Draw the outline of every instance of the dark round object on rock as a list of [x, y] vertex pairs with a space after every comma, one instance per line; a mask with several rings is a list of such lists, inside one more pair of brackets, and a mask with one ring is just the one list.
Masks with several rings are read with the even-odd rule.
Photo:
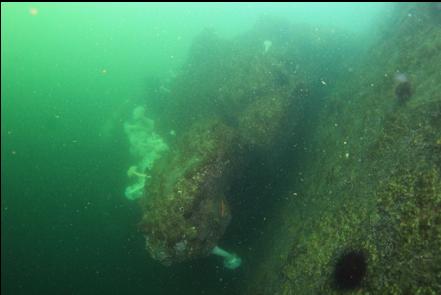
[[344, 290], [350, 290], [359, 288], [364, 277], [365, 277], [367, 269], [367, 263], [365, 254], [361, 251], [357, 250], [353, 250], [344, 253], [337, 261], [334, 271], [334, 283], [337, 289]]

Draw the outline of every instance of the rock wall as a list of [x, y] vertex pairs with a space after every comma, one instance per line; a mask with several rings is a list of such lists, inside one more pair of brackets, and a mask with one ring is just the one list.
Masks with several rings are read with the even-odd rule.
[[[424, 4], [402, 4], [397, 6], [378, 38], [345, 81], [339, 81], [327, 98], [318, 118], [318, 125], [309, 141], [301, 176], [295, 175], [292, 179], [293, 186], [278, 214], [283, 217], [267, 226], [265, 240], [271, 241], [261, 248], [268, 254], [252, 276], [245, 293], [250, 294], [368, 294], [439, 294], [441, 290], [441, 144], [441, 30], [435, 4]], [[406, 98], [396, 88], [407, 82]]]

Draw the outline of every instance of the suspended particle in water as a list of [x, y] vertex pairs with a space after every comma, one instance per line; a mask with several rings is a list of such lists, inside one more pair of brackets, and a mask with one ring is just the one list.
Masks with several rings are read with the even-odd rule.
[[29, 8], [29, 14], [32, 16], [37, 16], [39, 12], [37, 8], [33, 7]]
[[272, 46], [272, 41], [268, 40], [265, 40], [263, 43], [264, 50], [264, 54], [265, 54], [269, 51]]

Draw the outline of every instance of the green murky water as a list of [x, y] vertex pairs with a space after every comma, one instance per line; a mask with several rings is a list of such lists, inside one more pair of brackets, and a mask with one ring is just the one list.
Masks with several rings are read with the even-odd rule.
[[[378, 26], [387, 19], [390, 4], [330, 4], [298, 4], [248, 3], [233, 4], [175, 3], [85, 4], [1, 3], [1, 234], [2, 294], [246, 294], [252, 294], [252, 271], [271, 248], [258, 249], [259, 239], [269, 239], [260, 234], [265, 229], [267, 218], [284, 199], [281, 195], [297, 196], [296, 188], [289, 185], [288, 177], [304, 170], [302, 145], [317, 124], [318, 114], [327, 93], [319, 87], [333, 87], [343, 75], [339, 66], [346, 72], [358, 71], [351, 63], [376, 41], [381, 31]], [[229, 108], [229, 104], [198, 104], [197, 95], [192, 101], [190, 93], [213, 93], [222, 88], [220, 81], [237, 73], [225, 71], [222, 48], [226, 48], [225, 60], [242, 68], [240, 57], [256, 50], [255, 59], [265, 59], [273, 52], [290, 57], [289, 51], [276, 51], [282, 48], [292, 50], [294, 63], [298, 55], [305, 58], [304, 62], [288, 67], [273, 60], [270, 65], [280, 70], [273, 85], [287, 90], [295, 73], [305, 74], [304, 81], [315, 80], [309, 88], [317, 100], [304, 106], [304, 130], [296, 133], [302, 142], [289, 141], [298, 157], [287, 159], [292, 168], [258, 168], [259, 152], [250, 156], [248, 178], [231, 185], [238, 198], [231, 200], [232, 221], [220, 243], [244, 255], [241, 268], [232, 271], [223, 267], [221, 261], [211, 255], [166, 267], [151, 257], [145, 249], [146, 241], [138, 226], [144, 210], [133, 200], [143, 196], [144, 186], [153, 185], [150, 171], [159, 158], [175, 153], [182, 133], [191, 126], [195, 114], [205, 118], [218, 116], [233, 129], [254, 119], [242, 119], [236, 112], [245, 104], [244, 100]], [[272, 35], [257, 31], [255, 25], [262, 18], [280, 19], [299, 26], [301, 37], [312, 42], [291, 46], [291, 33]], [[198, 37], [204, 31], [214, 32], [219, 40], [235, 40], [232, 45], [204, 47]], [[219, 72], [213, 71], [213, 78], [192, 76], [190, 63], [194, 63], [197, 72], [203, 67], [219, 66]], [[242, 73], [237, 82], [255, 90], [265, 81]], [[247, 135], [254, 144], [258, 137], [247, 124]], [[219, 204], [220, 217], [229, 214], [222, 199]], [[183, 252], [188, 241], [184, 240], [173, 246]], [[336, 43], [318, 35], [323, 32], [338, 39]], [[342, 150], [344, 158], [350, 158], [356, 151]], [[206, 98], [221, 100], [231, 94], [223, 94]], [[316, 61], [305, 57], [311, 49], [311, 56], [321, 56]], [[237, 49], [236, 59], [230, 59], [229, 52]], [[179, 171], [166, 176], [172, 179], [179, 178]], [[281, 240], [296, 234], [283, 233]], [[261, 95], [254, 91], [249, 100]], [[175, 104], [169, 97], [181, 99]], [[332, 44], [332, 49], [326, 50], [326, 44]]]

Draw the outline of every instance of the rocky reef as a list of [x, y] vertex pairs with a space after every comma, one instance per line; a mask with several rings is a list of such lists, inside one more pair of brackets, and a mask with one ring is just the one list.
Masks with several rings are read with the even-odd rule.
[[[309, 141], [302, 172], [302, 182], [293, 177], [297, 197], [285, 202], [279, 212], [281, 219], [268, 226], [266, 240], [277, 240], [276, 245], [268, 245], [261, 248], [271, 252], [253, 275], [245, 294], [356, 294], [439, 294], [441, 290], [441, 216], [441, 155], [439, 144], [441, 133], [441, 73], [438, 69], [441, 64], [441, 28], [434, 17], [431, 4], [400, 4], [395, 7], [389, 20], [383, 24], [380, 36], [358, 62], [352, 75], [338, 85], [330, 92], [318, 118], [318, 127]], [[397, 92], [396, 73], [404, 73], [412, 81], [410, 93], [410, 80], [400, 81], [408, 84]]]
[[441, 31], [436, 3], [421, 4], [397, 4], [379, 26], [378, 32], [368, 45], [348, 34], [329, 29], [305, 27], [267, 18], [260, 20], [250, 32], [231, 40], [222, 39], [211, 31], [205, 31], [195, 40], [187, 62], [170, 87], [170, 91], [159, 106], [169, 119], [157, 123], [161, 131], [176, 130], [169, 153], [155, 164], [150, 173], [152, 177], [141, 202], [143, 217], [139, 226], [146, 239], [146, 248], [153, 258], [166, 265], [207, 256], [224, 239], [227, 227], [233, 228], [230, 236], [241, 236], [247, 247], [236, 246], [248, 264], [240, 294], [441, 294], [441, 92]]
[[194, 126], [184, 135], [172, 155], [158, 162], [153, 169], [151, 183], [146, 189], [146, 197], [142, 200], [143, 216], [139, 226], [146, 239], [146, 248], [153, 258], [165, 265], [205, 256], [210, 254], [225, 230], [231, 218], [231, 214], [227, 198], [229, 180], [237, 171], [239, 151], [235, 150], [236, 144], [236, 136], [232, 129], [217, 121], [202, 122]]
[[[292, 139], [298, 124], [302, 119], [303, 102], [312, 92], [314, 82], [306, 78], [319, 68], [310, 65], [311, 53], [317, 58], [330, 50], [325, 44], [335, 42], [332, 38], [316, 42], [320, 37], [309, 27], [309, 35], [303, 29], [270, 19], [262, 19], [252, 31], [234, 40], [223, 40], [210, 31], [205, 31], [194, 42], [188, 61], [171, 85], [170, 92], [162, 101], [161, 110], [170, 119], [159, 122], [159, 129], [176, 131], [168, 153], [149, 172], [151, 177], [141, 202], [144, 214], [139, 228], [146, 238], [146, 247], [152, 257], [166, 265], [209, 255], [222, 237], [231, 218], [230, 200], [243, 197], [236, 191], [229, 191], [233, 178], [239, 178], [241, 162], [250, 163], [252, 159], [262, 162], [274, 162], [273, 167], [279, 167], [276, 158], [281, 159], [281, 155], [289, 149], [288, 141]], [[288, 28], [296, 38], [285, 43]], [[307, 55], [300, 46], [311, 49]], [[332, 58], [343, 58], [341, 53]], [[332, 75], [325, 70], [322, 75]], [[272, 35], [272, 42], [266, 39]], [[260, 169], [258, 164], [253, 169]], [[285, 62], [288, 56], [289, 63]]]

